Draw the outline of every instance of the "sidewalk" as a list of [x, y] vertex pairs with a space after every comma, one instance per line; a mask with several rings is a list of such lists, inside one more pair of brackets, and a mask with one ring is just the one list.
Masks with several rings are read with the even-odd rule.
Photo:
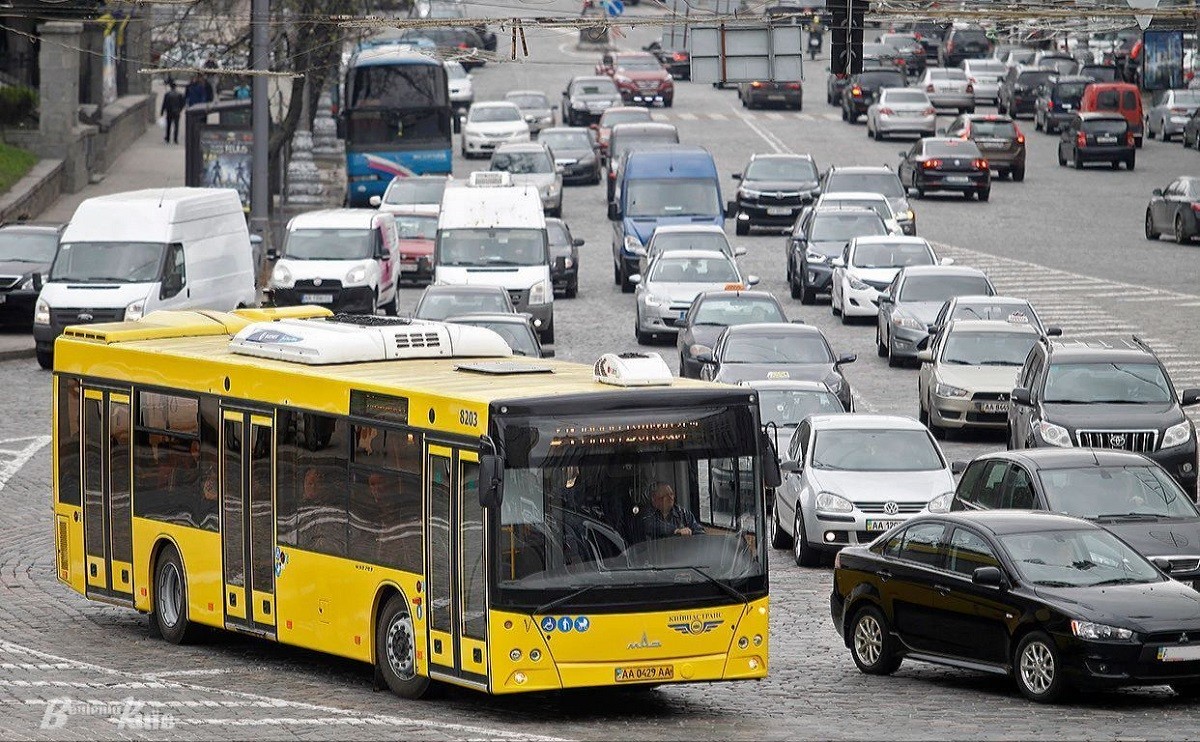
[[[112, 164], [101, 182], [87, 185], [77, 193], [64, 195], [38, 217], [36, 221], [59, 222], [70, 221], [78, 205], [87, 198], [138, 189], [184, 185], [184, 170], [185, 164], [182, 125], [179, 145], [163, 143], [163, 129], [157, 121]], [[30, 332], [0, 331], [0, 361], [34, 358], [34, 342]], [[155, 83], [155, 91], [161, 96], [163, 91], [161, 83]]]

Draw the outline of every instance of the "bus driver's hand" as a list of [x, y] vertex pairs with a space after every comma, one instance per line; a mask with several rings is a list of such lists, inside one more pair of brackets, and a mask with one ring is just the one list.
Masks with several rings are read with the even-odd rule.
[[685, 536], [689, 536], [693, 533], [691, 529], [687, 527], [682, 527], [674, 531], [675, 535]]

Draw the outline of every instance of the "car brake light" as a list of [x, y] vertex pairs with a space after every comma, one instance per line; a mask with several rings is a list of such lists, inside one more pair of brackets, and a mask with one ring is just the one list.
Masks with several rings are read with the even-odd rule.
[[878, 110], [879, 115], [888, 115], [886, 116], [894, 115], [894, 110], [888, 107], [883, 107]]
[[1016, 142], [1019, 144], [1025, 144], [1025, 138], [1018, 126], [1014, 123], [1014, 129], [1016, 133]]
[[468, 43], [462, 42], [461, 41], [457, 48], [463, 49], [467, 49], [469, 48], [467, 44]]
[[921, 114], [925, 116], [936, 115], [936, 109], [933, 107], [927, 107]]
[[1135, 146], [1135, 138], [1133, 132], [1126, 132], [1126, 142], [1127, 146], [1131, 147]]
[[935, 92], [935, 88], [933, 84], [928, 84], [926, 87], [926, 92]]
[[1086, 146], [1087, 142], [1087, 138], [1084, 132], [1079, 132], [1077, 136], [1077, 146], [1082, 147]]
[[894, 64], [897, 66], [906, 66], [906, 64], [905, 60], [901, 58], [898, 58], [894, 60]]
[[935, 169], [941, 167], [941, 161], [937, 159], [932, 159], [930, 160], [925, 160], [922, 164], [923, 169]]
[[989, 165], [986, 159], [976, 159], [973, 164], [976, 169], [983, 170], [989, 170]]
[[1052, 100], [1048, 101], [1047, 102], [1047, 110], [1050, 111], [1054, 109], [1054, 103]]
[[1200, 213], [1200, 202], [1193, 202], [1191, 205], [1192, 210], [1196, 213]]
[[851, 90], [851, 95], [855, 97], [861, 97], [862, 91], [860, 87], [856, 86]]
[[792, 90], [800, 90], [801, 86], [800, 83], [790, 83], [787, 85], [787, 89]]
[[687, 53], [683, 52], [675, 52], [673, 55], [673, 59], [677, 61], [684, 61], [688, 59]]
[[754, 81], [751, 83], [751, 87], [757, 89], [762, 87], [763, 83], [759, 81]]

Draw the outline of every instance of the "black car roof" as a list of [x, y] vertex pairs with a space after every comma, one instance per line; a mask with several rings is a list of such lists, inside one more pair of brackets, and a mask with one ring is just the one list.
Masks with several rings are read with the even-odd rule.
[[957, 524], [973, 526], [999, 536], [1022, 533], [1063, 530], [1103, 530], [1098, 526], [1083, 519], [1042, 511], [1032, 511], [998, 509], [982, 511], [960, 511], [937, 516], [938, 519]]
[[1082, 449], [1038, 448], [995, 452], [981, 455], [974, 460], [1006, 460], [1020, 463], [1032, 470], [1049, 470], [1090, 466], [1142, 466], [1152, 463], [1148, 458], [1138, 453], [1110, 449]]
[[770, 323], [760, 323], [732, 326], [726, 329], [725, 333], [741, 335], [765, 335], [769, 334], [776, 335], [782, 332], [792, 333], [798, 335], [807, 335], [824, 337], [823, 333], [818, 328], [809, 325], [777, 322]]
[[1133, 339], [1089, 338], [1080, 338], [1060, 339], [1056, 338], [1049, 341], [1050, 356], [1053, 362], [1159, 362], [1152, 350]]

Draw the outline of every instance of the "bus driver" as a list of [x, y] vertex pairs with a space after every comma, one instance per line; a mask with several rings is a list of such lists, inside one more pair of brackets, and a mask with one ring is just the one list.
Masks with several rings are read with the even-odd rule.
[[653, 485], [651, 492], [651, 502], [653, 507], [643, 518], [643, 527], [645, 536], [650, 539], [664, 538], [671, 536], [688, 536], [705, 533], [703, 528], [691, 513], [677, 505], [674, 491], [671, 485], [665, 482], [658, 482]]

